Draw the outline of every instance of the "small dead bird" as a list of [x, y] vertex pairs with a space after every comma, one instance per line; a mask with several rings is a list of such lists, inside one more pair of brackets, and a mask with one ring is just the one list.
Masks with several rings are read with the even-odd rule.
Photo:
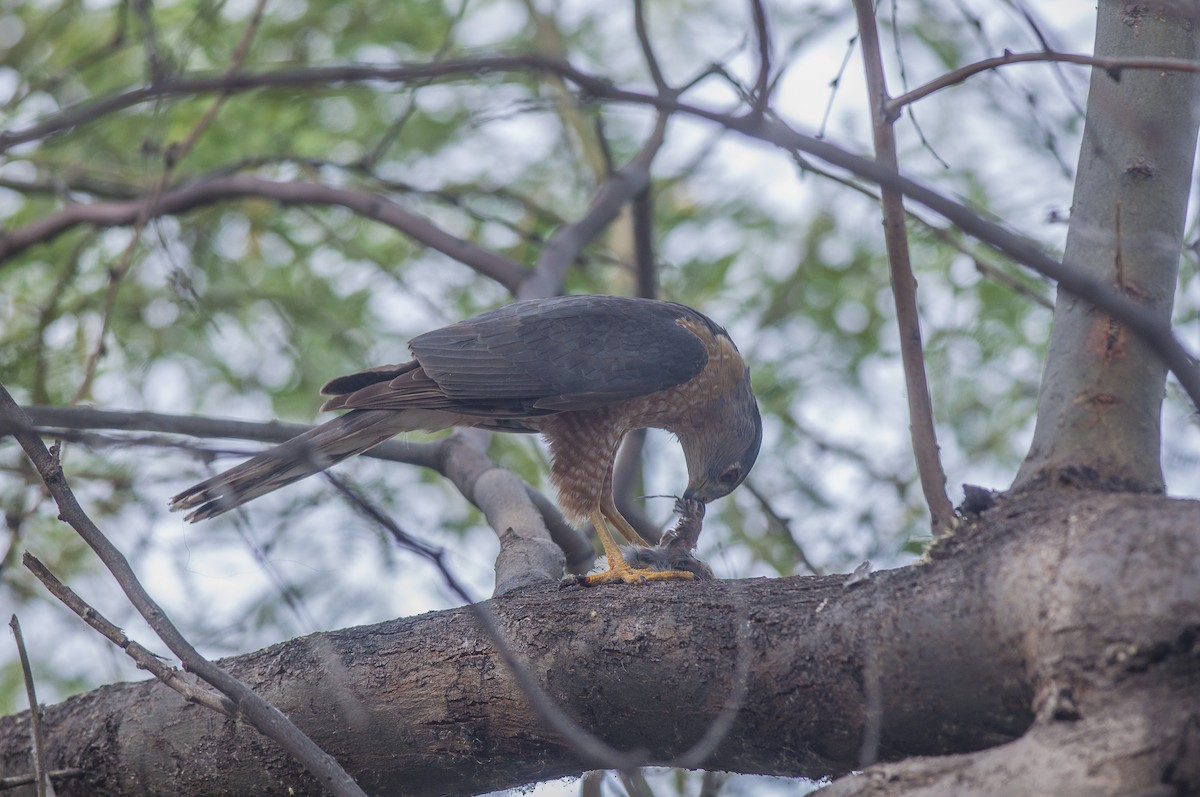
[[[658, 544], [650, 547], [634, 546], [623, 546], [621, 550], [626, 560], [635, 568], [656, 571], [678, 571], [691, 573], [694, 580], [714, 580], [715, 576], [707, 564], [695, 557], [692, 552], [697, 544], [705, 514], [705, 503], [695, 499], [679, 498], [675, 504], [675, 511], [679, 516], [675, 525], [664, 533]], [[564, 587], [584, 583], [584, 576], [571, 575], [564, 579], [560, 586]]]

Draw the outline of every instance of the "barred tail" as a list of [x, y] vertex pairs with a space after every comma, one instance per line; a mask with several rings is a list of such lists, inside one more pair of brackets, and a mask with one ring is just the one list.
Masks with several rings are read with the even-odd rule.
[[453, 422], [435, 423], [429, 411], [355, 410], [334, 419], [250, 459], [242, 464], [199, 483], [172, 498], [170, 502], [171, 511], [194, 509], [184, 519], [193, 522], [217, 516], [258, 497], [323, 470], [345, 459], [368, 450], [401, 432], [433, 427], [442, 429]]

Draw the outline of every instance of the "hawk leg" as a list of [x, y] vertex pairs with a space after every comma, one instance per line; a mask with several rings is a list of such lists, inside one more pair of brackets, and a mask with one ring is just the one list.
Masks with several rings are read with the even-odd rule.
[[602, 498], [601, 513], [612, 525], [629, 543], [643, 547], [650, 547], [650, 543], [637, 532], [629, 522], [620, 513], [611, 497]]
[[[633, 584], [659, 580], [691, 580], [695, 577], [691, 572], [677, 571], [663, 571], [634, 568], [627, 563], [607, 527], [604, 514], [600, 511], [592, 511], [590, 517], [602, 543], [610, 569], [597, 574], [578, 578], [574, 582], [586, 586], [594, 586], [607, 583], [618, 582]], [[621, 518], [628, 528], [628, 522]], [[630, 526], [629, 531], [636, 535]], [[614, 512], [617, 518], [621, 516]]]

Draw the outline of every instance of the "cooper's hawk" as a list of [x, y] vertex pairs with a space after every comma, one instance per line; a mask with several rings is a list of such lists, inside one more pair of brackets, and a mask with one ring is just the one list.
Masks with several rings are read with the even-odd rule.
[[634, 569], [627, 564], [606, 525], [606, 521], [631, 543], [647, 544], [618, 511], [612, 496], [612, 472], [618, 446], [626, 433], [643, 427], [670, 430], [681, 442], [690, 478], [684, 500], [706, 503], [729, 493], [744, 479], [757, 457], [763, 431], [745, 362], [724, 329], [700, 313], [680, 304], [655, 300], [586, 295], [524, 301], [416, 337], [408, 344], [414, 359], [404, 364], [381, 366], [334, 379], [321, 389], [330, 398], [321, 409], [351, 411], [175, 496], [171, 510], [192, 509], [188, 521], [209, 518], [364, 451], [401, 432], [469, 426], [504, 432], [540, 432], [550, 442], [553, 478], [565, 514], [574, 521], [591, 520], [604, 547], [610, 569], [585, 580], [589, 584], [693, 577], [691, 573]]

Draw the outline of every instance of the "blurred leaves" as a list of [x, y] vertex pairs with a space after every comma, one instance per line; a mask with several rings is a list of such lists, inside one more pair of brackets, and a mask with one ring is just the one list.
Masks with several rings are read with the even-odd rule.
[[[405, 341], [421, 331], [498, 306], [512, 297], [467, 268], [344, 209], [238, 198], [147, 221], [143, 229], [80, 228], [0, 262], [0, 376], [19, 401], [64, 404], [80, 389], [89, 357], [99, 350], [96, 378], [81, 401], [106, 408], [311, 421], [327, 378], [366, 366], [406, 359]], [[807, 572], [804, 557], [826, 571], [850, 570], [866, 557], [885, 567], [918, 553], [929, 533], [911, 457], [877, 205], [844, 186], [798, 169], [787, 153], [767, 152], [693, 121], [675, 120], [654, 169], [656, 243], [662, 296], [697, 306], [728, 327], [752, 365], [768, 433], [752, 481], [770, 510], [744, 489], [711, 508], [700, 546], [722, 576]], [[464, 238], [531, 265], [558, 226], [581, 215], [606, 172], [604, 152], [618, 165], [641, 148], [655, 118], [643, 107], [601, 104], [536, 76], [491, 74], [440, 82], [317, 85], [251, 91], [229, 97], [189, 154], [167, 176], [171, 186], [217, 171], [320, 182], [377, 192]], [[218, 652], [246, 649], [300, 633], [447, 605], [436, 582], [313, 479], [199, 530], [165, 514], [165, 497], [231, 461], [208, 452], [71, 444], [66, 472], [96, 520], [115, 536], [185, 627]], [[470, 54], [550, 48], [624, 86], [649, 85], [628, 7], [590, 3], [534, 4], [497, 0], [311, 1], [269, 6], [243, 67], [252, 70], [362, 62], [425, 62]], [[1050, 314], [1027, 298], [977, 272], [964, 253], [915, 222], [911, 227], [937, 418], [950, 479], [1004, 487], [1025, 447]], [[128, 2], [0, 0], [0, 100], [6, 129], [19, 129], [63, 108], [149, 83], [152, 60], [167, 80], [187, 72], [225, 71], [253, 4], [197, 0], [155, 3], [145, 18]], [[188, 136], [216, 99], [212, 94], [150, 101], [7, 152], [0, 163], [0, 219], [12, 231], [71, 205], [152, 195], [166, 173], [165, 153]], [[1019, 225], [1044, 215], [1027, 174], [1049, 175], [1037, 187], [1066, 208], [1071, 190], [1037, 131], [1007, 142], [961, 134], [960, 126], [1029, 128], [1032, 110], [1015, 78], [1006, 93], [982, 78], [921, 105], [921, 117], [946, 171], [906, 125], [901, 128], [904, 167]], [[771, 10], [785, 64], [775, 97], [781, 113], [815, 127], [832, 90], [831, 138], [864, 151], [867, 112], [829, 87], [854, 30], [842, 5], [815, 2]], [[726, 108], [736, 97], [727, 76], [751, 81], [756, 60], [747, 9], [674, 0], [648, 5], [649, 29], [668, 80], [679, 83], [721, 63], [688, 98]], [[363, 461], [344, 466], [403, 526], [451, 551], [479, 595], [487, 594], [494, 537], [471, 507], [439, 478], [414, 468]], [[924, 80], [1028, 36], [1021, 23], [978, 3], [922, 0], [892, 21], [911, 81]], [[93, 598], [113, 591], [86, 549], [58, 523], [13, 444], [0, 442], [0, 503], [9, 519], [2, 550], [30, 549]], [[42, 604], [44, 634], [28, 633], [51, 683], [47, 699], [112, 676], [97, 641], [57, 642], [79, 629]], [[621, 221], [582, 252], [566, 283], [572, 292], [629, 292], [634, 281], [626, 223]], [[543, 449], [530, 437], [495, 437], [491, 454], [538, 488], [549, 490]], [[674, 495], [683, 488], [679, 448], [663, 434], [647, 444], [647, 494]], [[1068, 98], [1046, 93], [1034, 123], [1069, 138], [1077, 121]], [[43, 599], [7, 558], [0, 579], [2, 601], [24, 611]], [[0, 709], [16, 707], [12, 670], [0, 666]], [[647, 513], [666, 524], [670, 501], [646, 500]], [[1061, 230], [1028, 224], [1052, 248]], [[115, 280], [115, 301], [106, 320], [104, 298]], [[254, 446], [212, 444], [242, 453]]]

